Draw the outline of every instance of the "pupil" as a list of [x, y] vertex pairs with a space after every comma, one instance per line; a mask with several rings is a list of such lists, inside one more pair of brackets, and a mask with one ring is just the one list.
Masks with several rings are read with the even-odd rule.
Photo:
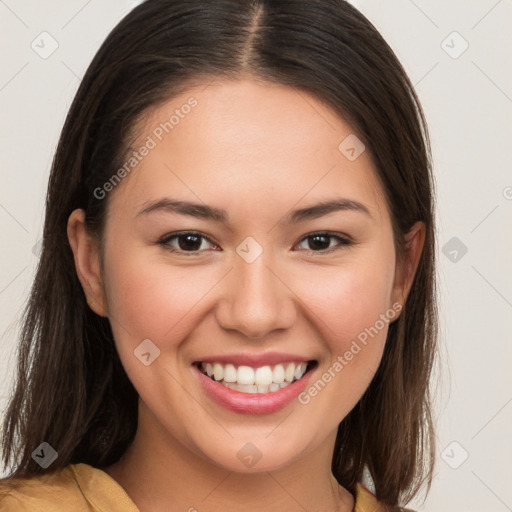
[[[181, 250], [196, 250], [200, 247], [201, 243], [200, 237], [192, 234], [193, 235], [182, 235], [179, 239], [179, 246]], [[182, 243], [183, 240], [185, 240], [185, 243]]]
[[[193, 235], [182, 235], [179, 239], [179, 245], [181, 250], [198, 250], [201, 244], [200, 236]], [[310, 243], [310, 247], [313, 249], [321, 250], [325, 249], [329, 247], [329, 236], [325, 235], [316, 235], [309, 237]]]
[[310, 247], [313, 249], [318, 249], [320, 250], [325, 249], [329, 247], [329, 236], [325, 235], [314, 235], [310, 237], [310, 240], [314, 240], [313, 241], [312, 245], [310, 242]]

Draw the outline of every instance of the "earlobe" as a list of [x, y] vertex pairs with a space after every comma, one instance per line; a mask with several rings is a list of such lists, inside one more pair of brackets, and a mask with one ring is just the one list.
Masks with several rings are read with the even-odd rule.
[[426, 232], [424, 223], [418, 220], [405, 236], [405, 249], [404, 254], [400, 261], [397, 259], [395, 275], [395, 281], [393, 291], [393, 303], [397, 302], [403, 306], [406, 301], [416, 273], [424, 246]]
[[85, 221], [85, 212], [81, 209], [77, 209], [72, 212], [68, 220], [67, 231], [68, 238], [74, 257], [75, 268], [86, 297], [88, 304], [94, 312], [101, 316], [107, 316], [107, 310], [103, 282], [101, 274], [100, 259], [98, 244], [92, 235], [88, 231]]

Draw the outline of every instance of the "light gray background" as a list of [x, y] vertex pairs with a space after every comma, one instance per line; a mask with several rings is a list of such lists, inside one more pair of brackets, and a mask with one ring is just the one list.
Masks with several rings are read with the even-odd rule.
[[[512, 66], [512, 0], [353, 0], [354, 4], [375, 24], [397, 54], [415, 85], [427, 115], [433, 146], [438, 199], [439, 287], [441, 314], [441, 384], [436, 395], [438, 458], [432, 490], [424, 504], [419, 499], [409, 505], [421, 512], [512, 511], [512, 438], [512, 378], [510, 368], [512, 360], [512, 274], [510, 267], [512, 248]], [[0, 0], [0, 32], [2, 36], [0, 75], [0, 245], [0, 412], [5, 406], [13, 376], [18, 321], [35, 272], [39, 239], [42, 231], [44, 199], [50, 165], [64, 118], [83, 74], [102, 41], [119, 20], [138, 2], [125, 0]], [[50, 56], [44, 54], [52, 49], [53, 40], [59, 45]]]

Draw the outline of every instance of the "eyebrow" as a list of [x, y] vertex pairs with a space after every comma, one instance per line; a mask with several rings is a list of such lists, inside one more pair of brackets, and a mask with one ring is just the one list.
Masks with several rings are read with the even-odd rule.
[[[137, 213], [137, 217], [155, 212], [162, 212], [175, 213], [218, 222], [229, 226], [228, 213], [224, 210], [204, 204], [195, 203], [187, 201], [176, 200], [169, 198], [164, 198], [145, 204], [144, 208]], [[338, 198], [332, 200], [324, 201], [314, 205], [291, 211], [282, 218], [282, 223], [293, 224], [322, 217], [331, 213], [339, 211], [349, 211], [360, 212], [372, 217], [367, 207], [361, 203], [353, 200], [342, 198]]]

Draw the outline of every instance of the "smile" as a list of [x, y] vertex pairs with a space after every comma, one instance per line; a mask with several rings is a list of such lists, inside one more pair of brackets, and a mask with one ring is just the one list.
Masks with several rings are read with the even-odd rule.
[[314, 362], [302, 362], [285, 362], [270, 366], [268, 365], [257, 367], [253, 367], [244, 365], [236, 366], [233, 364], [223, 364], [219, 362], [202, 362], [198, 364], [198, 369], [212, 380], [228, 388], [239, 392], [252, 394], [259, 393], [269, 393], [278, 391], [301, 379], [312, 366]]

